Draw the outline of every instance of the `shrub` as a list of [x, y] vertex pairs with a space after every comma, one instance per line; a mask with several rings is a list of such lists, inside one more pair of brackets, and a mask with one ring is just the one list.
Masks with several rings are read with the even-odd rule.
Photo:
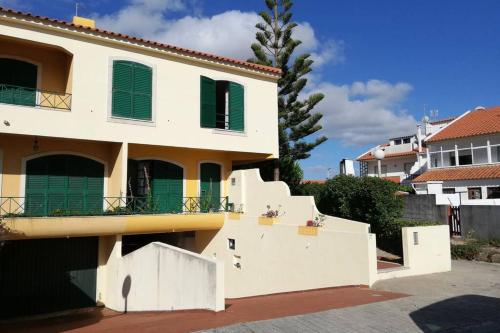
[[473, 260], [479, 255], [481, 246], [477, 243], [475, 242], [471, 242], [466, 244], [460, 245], [456, 245], [452, 244], [451, 247], [451, 255], [452, 259], [460, 259]]
[[377, 233], [382, 232], [388, 225], [392, 223], [402, 215], [403, 207], [403, 200], [395, 195], [399, 188], [398, 184], [375, 177], [356, 177], [343, 175], [339, 175], [327, 181], [324, 188], [320, 193], [318, 203], [319, 210], [323, 213], [367, 223], [371, 225], [372, 232]]
[[318, 203], [320, 198], [321, 193], [324, 189], [325, 188], [325, 184], [307, 182], [306, 183], [302, 183], [299, 187], [298, 192], [298, 194], [308, 196], [312, 196], [315, 198], [315, 202]]

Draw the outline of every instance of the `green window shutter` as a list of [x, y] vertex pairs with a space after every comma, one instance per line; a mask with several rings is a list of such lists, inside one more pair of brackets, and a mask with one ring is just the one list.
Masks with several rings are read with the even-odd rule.
[[229, 86], [229, 130], [242, 131], [244, 130], [244, 87], [241, 85], [230, 81]]
[[144, 120], [152, 120], [152, 69], [144, 65], [127, 61], [114, 61], [113, 68], [112, 116]]
[[180, 167], [171, 163], [160, 161], [153, 161], [153, 167], [151, 184], [153, 201], [157, 210], [162, 213], [169, 212], [182, 212], [183, 188], [183, 169]]
[[133, 105], [133, 113], [132, 117], [135, 119], [146, 120], [152, 120], [152, 69], [146, 66], [139, 64], [134, 64], [133, 83], [133, 96], [134, 100]]
[[200, 108], [201, 112], [200, 119], [200, 123], [201, 127], [212, 128], [216, 128], [216, 82], [208, 77], [200, 76]]
[[112, 102], [112, 116], [131, 118], [132, 116], [133, 90], [133, 65], [131, 62], [123, 61], [113, 61]]

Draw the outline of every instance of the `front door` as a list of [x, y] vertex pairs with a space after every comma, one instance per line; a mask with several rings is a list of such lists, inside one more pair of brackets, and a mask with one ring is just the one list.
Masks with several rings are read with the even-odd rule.
[[0, 58], [0, 102], [3, 103], [31, 106], [35, 106], [36, 98], [37, 72], [37, 66], [33, 64], [20, 60], [5, 58]]

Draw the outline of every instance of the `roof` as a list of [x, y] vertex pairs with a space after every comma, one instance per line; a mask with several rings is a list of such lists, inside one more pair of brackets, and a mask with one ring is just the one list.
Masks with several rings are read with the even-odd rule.
[[486, 109], [478, 109], [469, 112], [460, 117], [427, 139], [426, 142], [433, 142], [452, 139], [462, 138], [481, 135], [500, 133], [500, 108], [499, 106]]
[[386, 177], [381, 177], [382, 179], [396, 183], [398, 183], [399, 184], [401, 180], [400, 176], [384, 176]]
[[216, 55], [176, 46], [136, 37], [97, 28], [92, 28], [79, 25], [65, 21], [14, 10], [0, 7], [0, 14], [6, 15], [10, 15], [22, 18], [29, 21], [39, 21], [45, 24], [56, 25], [65, 28], [70, 28], [76, 31], [85, 32], [92, 32], [107, 37], [112, 37], [116, 39], [143, 44], [143, 45], [162, 49], [166, 51], [170, 51], [182, 54], [188, 56], [201, 58], [239, 66], [244, 68], [256, 70], [273, 74], [274, 75], [281, 75], [282, 71], [278, 68], [256, 64], [245, 61], [235, 59]]
[[[408, 156], [416, 155], [419, 151], [414, 149], [414, 150], [404, 152], [392, 153], [386, 153], [384, 159], [390, 158], [394, 158]], [[363, 155], [357, 158], [358, 161], [366, 161], [375, 160], [375, 158], [372, 154], [371, 152], [368, 152]]]
[[322, 184], [326, 183], [326, 180], [304, 180], [303, 179], [302, 184]]
[[435, 181], [443, 181], [466, 180], [491, 179], [495, 179], [500, 178], [500, 165], [490, 165], [488, 166], [457, 167], [452, 168], [436, 169], [431, 169], [422, 174], [414, 179], [412, 182], [416, 183], [420, 182]]

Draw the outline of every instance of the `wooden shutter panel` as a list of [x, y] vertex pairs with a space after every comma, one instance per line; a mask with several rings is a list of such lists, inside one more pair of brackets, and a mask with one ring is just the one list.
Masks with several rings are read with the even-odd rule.
[[208, 77], [201, 76], [200, 79], [200, 108], [201, 112], [200, 119], [200, 123], [201, 127], [215, 128], [216, 124], [216, 82]]
[[134, 64], [133, 83], [133, 113], [132, 117], [135, 119], [146, 120], [152, 120], [152, 69], [146, 66], [139, 64]]
[[220, 165], [213, 163], [202, 163], [200, 167], [200, 175], [201, 191], [200, 196], [202, 212], [211, 209], [220, 210], [220, 200], [221, 192], [220, 194], [221, 174], [221, 169]]
[[113, 71], [112, 110], [112, 116], [130, 118], [132, 117], [133, 93], [133, 67], [132, 63], [125, 61], [113, 61]]
[[244, 87], [241, 85], [230, 81], [229, 86], [229, 130], [244, 131]]

